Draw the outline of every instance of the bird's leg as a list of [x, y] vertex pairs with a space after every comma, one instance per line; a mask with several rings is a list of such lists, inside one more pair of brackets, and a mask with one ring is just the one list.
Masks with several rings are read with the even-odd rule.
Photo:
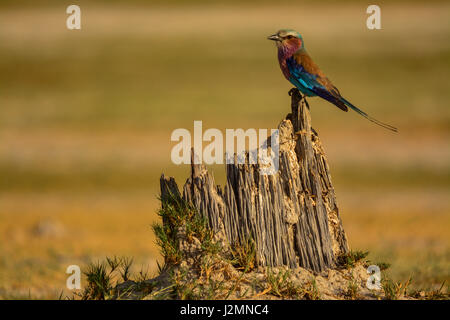
[[[307, 109], [310, 110], [310, 108], [304, 94], [297, 89], [299, 88], [294, 87], [289, 90], [288, 94], [292, 97], [293, 95], [297, 95], [298, 96], [293, 98], [293, 106], [295, 105], [296, 109], [297, 113], [300, 107], [299, 105], [301, 100], [304, 102]], [[300, 130], [294, 133], [294, 138], [291, 140], [298, 140], [298, 136], [302, 134], [306, 134], [308, 132], [305, 130]], [[311, 127], [311, 133], [317, 136], [318, 136], [317, 132]], [[293, 108], [293, 113], [290, 114], [291, 121], [295, 113]]]

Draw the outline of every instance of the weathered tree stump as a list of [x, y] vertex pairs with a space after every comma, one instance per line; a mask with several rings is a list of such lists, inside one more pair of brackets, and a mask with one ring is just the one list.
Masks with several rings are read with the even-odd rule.
[[[294, 268], [299, 266], [318, 272], [334, 266], [339, 255], [348, 252], [347, 239], [342, 225], [326, 158], [319, 138], [315, 130], [311, 128], [309, 108], [307, 101], [297, 89], [290, 90], [292, 112], [279, 124], [280, 160], [278, 173], [271, 175], [259, 175], [259, 164], [226, 164], [227, 183], [223, 190], [220, 186], [216, 186], [213, 177], [202, 164], [191, 164], [191, 174], [183, 188], [183, 199], [193, 204], [208, 220], [210, 227], [231, 245], [244, 245], [250, 237], [254, 240], [256, 251], [256, 264], [260, 266], [287, 266]], [[182, 197], [173, 178], [167, 179], [162, 174], [161, 181], [161, 198], [167, 197], [169, 192]]]

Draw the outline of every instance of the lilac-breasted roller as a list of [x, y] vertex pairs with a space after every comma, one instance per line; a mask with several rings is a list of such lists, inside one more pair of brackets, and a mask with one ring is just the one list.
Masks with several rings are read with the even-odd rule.
[[313, 61], [307, 52], [305, 48], [302, 36], [298, 32], [288, 29], [282, 29], [275, 34], [268, 37], [269, 40], [275, 41], [278, 48], [278, 58], [281, 70], [286, 78], [301, 92], [307, 96], [318, 96], [332, 103], [345, 112], [350, 108], [369, 120], [387, 129], [397, 132], [397, 128], [379, 121], [371, 117], [366, 113], [353, 105], [342, 96], [338, 90]]

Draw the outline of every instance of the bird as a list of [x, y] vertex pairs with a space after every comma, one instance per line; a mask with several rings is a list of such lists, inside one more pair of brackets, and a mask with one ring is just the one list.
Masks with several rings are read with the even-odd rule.
[[286, 79], [292, 83], [298, 90], [306, 96], [311, 97], [317, 96], [326, 100], [347, 113], [349, 107], [353, 110], [370, 121], [378, 125], [394, 132], [398, 132], [398, 129], [388, 124], [382, 122], [370, 116], [365, 112], [355, 106], [343, 97], [339, 91], [325, 75], [309, 55], [305, 48], [303, 37], [297, 31], [290, 29], [281, 29], [275, 34], [268, 36], [268, 40], [275, 41], [278, 49], [278, 58], [281, 70]]

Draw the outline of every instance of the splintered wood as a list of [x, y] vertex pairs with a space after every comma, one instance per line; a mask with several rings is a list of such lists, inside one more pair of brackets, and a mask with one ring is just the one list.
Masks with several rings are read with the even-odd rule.
[[[183, 199], [192, 203], [199, 212], [207, 217], [210, 227], [229, 245], [244, 245], [250, 238], [256, 245], [256, 264], [260, 266], [286, 266], [294, 268], [299, 266], [318, 272], [334, 267], [338, 256], [348, 252], [347, 240], [342, 224], [325, 154], [316, 131], [312, 130], [308, 103], [298, 90], [291, 90], [292, 104], [292, 111], [279, 125], [279, 170], [274, 175], [260, 175], [260, 164], [226, 164], [227, 183], [223, 189], [215, 184], [214, 179], [203, 164], [191, 164], [191, 175], [184, 186], [182, 194]], [[168, 192], [182, 197], [173, 178], [168, 179], [161, 175], [161, 198], [167, 197]]]

